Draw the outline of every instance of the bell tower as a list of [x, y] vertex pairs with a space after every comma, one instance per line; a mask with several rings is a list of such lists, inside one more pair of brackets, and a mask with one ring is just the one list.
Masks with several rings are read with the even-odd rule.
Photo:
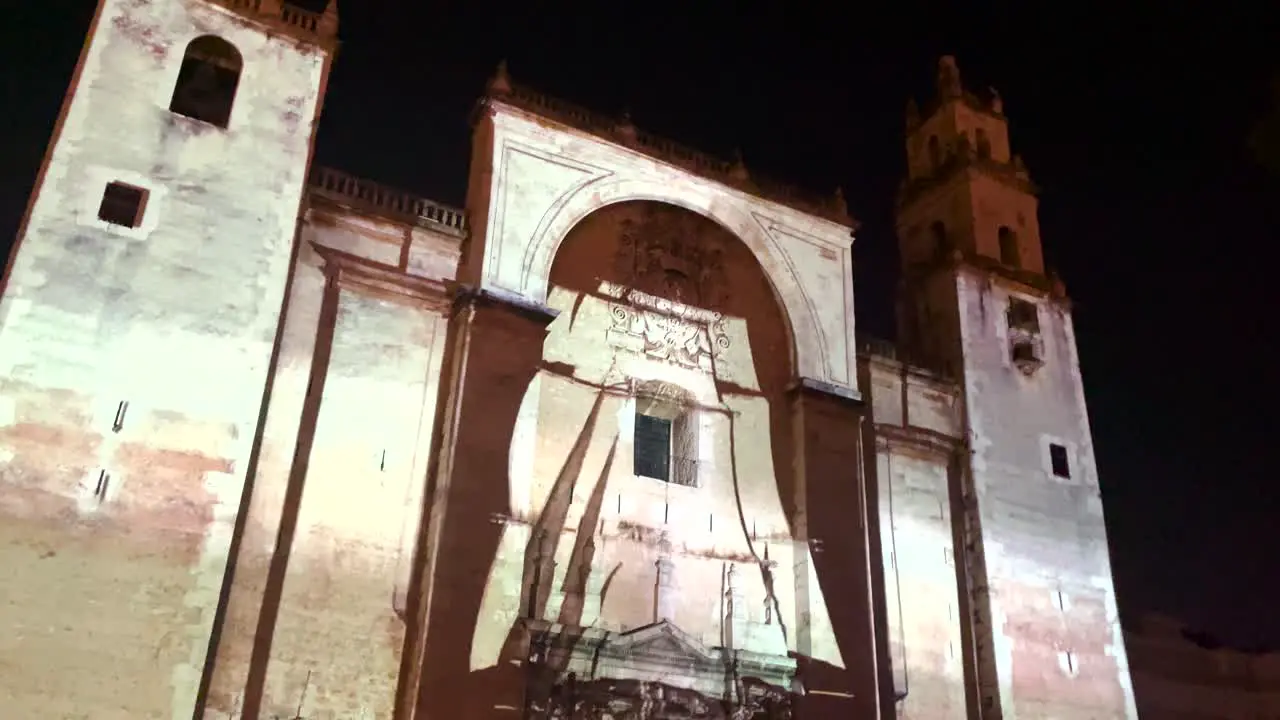
[[290, 273], [297, 220], [311, 157], [314, 133], [336, 38], [337, 10], [313, 14], [273, 0], [100, 0], [4, 274], [0, 312], [0, 564], [8, 573], [0, 620], [12, 639], [0, 651], [0, 705], [13, 717], [79, 716], [190, 717], [193, 713], [266, 386]]
[[980, 96], [964, 89], [954, 57], [943, 57], [938, 64], [935, 96], [922, 113], [913, 101], [907, 108], [907, 174], [897, 200], [897, 230], [903, 267], [898, 316], [900, 347], [905, 354], [944, 370], [961, 384], [966, 432], [962, 466], [951, 489], [958, 581], [964, 598], [966, 691], [970, 717], [1136, 718], [1109, 561], [1107, 541], [1070, 306], [1063, 284], [1045, 266], [1037, 217], [1037, 192], [1020, 158], [1012, 152], [1002, 99], [993, 89]]
[[935, 97], [923, 115], [913, 100], [908, 106], [906, 134], [907, 176], [900, 189], [897, 211], [897, 227], [904, 278], [899, 310], [899, 339], [909, 353], [955, 368], [953, 328], [948, 327], [950, 283], [935, 276], [958, 258], [1039, 284], [1052, 283], [1046, 274], [1038, 227], [1036, 190], [1020, 157], [1012, 153], [1002, 99], [993, 88], [982, 97], [963, 89], [955, 59], [947, 55], [939, 61]]

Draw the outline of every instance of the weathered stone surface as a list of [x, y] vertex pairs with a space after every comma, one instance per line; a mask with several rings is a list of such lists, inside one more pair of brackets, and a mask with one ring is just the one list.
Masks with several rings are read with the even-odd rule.
[[[624, 124], [609, 131], [532, 111], [499, 76], [476, 129], [468, 214], [365, 181], [321, 170], [300, 202], [335, 15], [231, 13], [228, 2], [105, 0], [15, 255], [0, 311], [0, 562], [10, 573], [0, 600], [0, 705], [16, 717], [394, 718], [562, 716], [584, 706], [617, 717], [967, 717], [1094, 718], [1133, 716], [1071, 323], [1060, 289], [1045, 281], [1029, 181], [1011, 157], [1001, 115], [963, 95], [909, 138], [910, 177], [900, 218], [908, 276], [899, 359], [855, 355], [849, 228], [836, 213], [778, 199], [741, 169], [668, 154]], [[245, 67], [226, 130], [169, 112], [167, 103], [187, 41], [216, 33], [237, 47]], [[97, 203], [111, 180], [150, 191], [137, 228], [99, 221]], [[1005, 312], [1013, 296], [1039, 307], [1033, 358], [1010, 355], [1011, 343], [1025, 336]], [[931, 244], [935, 217], [954, 230], [950, 255]], [[974, 156], [954, 134], [981, 130], [989, 147]], [[1071, 477], [1055, 478], [1050, 446], [1064, 447]], [[927, 135], [948, 140], [935, 162]], [[1000, 268], [1014, 244], [1021, 267]]]
[[[1051, 305], [1043, 306], [1041, 321], [1045, 331], [1045, 364], [1032, 378], [1010, 365], [1003, 325], [1009, 291], [971, 274], [959, 275], [956, 289], [964, 310], [961, 321], [966, 340], [966, 390], [973, 456], [972, 466], [990, 594], [994, 655], [1003, 705], [1020, 716], [1067, 716], [1084, 711], [1089, 717], [1124, 716], [1133, 703], [1112, 584], [1095, 470], [1069, 315]], [[1067, 447], [1072, 478], [1056, 478], [1049, 466], [1050, 443]], [[1058, 661], [1058, 653], [1073, 653], [1072, 666], [1064, 669]]]
[[[7, 568], [0, 623], [9, 630], [0, 646], [0, 706], [9, 717], [189, 717], [195, 705], [278, 322], [327, 54], [325, 48], [282, 32], [269, 34], [236, 13], [203, 3], [105, 1], [101, 4], [16, 247], [0, 307], [0, 491], [0, 564]], [[219, 35], [238, 49], [244, 69], [226, 130], [169, 112], [170, 97], [187, 44], [200, 35]], [[105, 189], [110, 182], [124, 182], [148, 193], [137, 227], [108, 224], [97, 216]]]
[[472, 169], [472, 192], [485, 194], [483, 220], [477, 219], [469, 256], [464, 259], [466, 280], [515, 292], [541, 302], [547, 299], [549, 271], [560, 243], [570, 229], [601, 207], [630, 200], [652, 200], [692, 210], [719, 223], [749, 248], [763, 268], [783, 307], [794, 338], [797, 374], [851, 388], [856, 387], [856, 356], [850, 250], [852, 239], [849, 227], [765, 200], [583, 132], [571, 132], [496, 98], [490, 101], [477, 136], [477, 148]]
[[[1001, 110], [959, 91], [940, 100], [932, 115], [912, 129], [908, 144], [910, 176], [900, 199], [898, 222], [905, 266], [906, 292], [900, 321], [911, 350], [952, 371], [961, 381], [964, 466], [952, 479], [951, 519], [965, 614], [962, 626], [970, 709], [995, 718], [1133, 718], [1136, 712], [1112, 580], [1095, 463], [1069, 305], [1061, 286], [1044, 269], [1033, 188], [1021, 162], [1009, 154], [1007, 130]], [[939, 75], [942, 86], [958, 83], [954, 62], [944, 58]], [[885, 415], [900, 412], [892, 401], [884, 402]]]

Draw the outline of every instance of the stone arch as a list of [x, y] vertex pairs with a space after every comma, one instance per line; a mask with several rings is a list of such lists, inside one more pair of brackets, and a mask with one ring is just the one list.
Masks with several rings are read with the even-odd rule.
[[610, 175], [581, 185], [549, 209], [530, 239], [523, 257], [518, 290], [523, 297], [546, 303], [551, 266], [560, 246], [572, 228], [589, 215], [608, 206], [629, 201], [651, 201], [679, 207], [714, 221], [745, 244], [760, 265], [782, 309], [791, 343], [791, 365], [798, 376], [827, 381], [829, 377], [826, 349], [815, 310], [806, 298], [799, 278], [788, 260], [753, 213], [726, 193], [710, 188], [675, 187], [658, 179], [617, 177]]
[[216, 35], [203, 35], [192, 40], [186, 47], [169, 106], [171, 112], [210, 124], [223, 129], [227, 128], [236, 98], [244, 66], [243, 56], [235, 45]]

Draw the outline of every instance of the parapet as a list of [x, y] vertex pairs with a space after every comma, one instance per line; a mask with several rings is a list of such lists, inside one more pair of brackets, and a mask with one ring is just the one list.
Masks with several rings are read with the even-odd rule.
[[252, 19], [270, 25], [295, 37], [328, 46], [336, 43], [339, 21], [336, 0], [328, 0], [326, 9], [322, 12], [311, 11], [280, 0], [209, 0], [214, 3], [220, 5]]
[[928, 376], [942, 382], [955, 382], [955, 373], [940, 363], [931, 361], [905, 353], [893, 342], [876, 337], [860, 336], [858, 340], [858, 356], [901, 367], [911, 372]]
[[745, 192], [843, 225], [856, 227], [839, 188], [826, 197], [749, 172], [740, 156], [732, 160], [725, 160], [674, 141], [651, 134], [636, 127], [628, 115], [615, 117], [593, 111], [563, 100], [552, 97], [511, 81], [503, 63], [489, 84], [485, 100], [495, 100], [648, 155], [653, 158]]
[[905, 356], [890, 342], [873, 338], [859, 337], [859, 385], [869, 399], [876, 428], [878, 446], [882, 444], [904, 443], [917, 448], [949, 452], [964, 435], [960, 386], [943, 368]]
[[319, 197], [358, 210], [442, 231], [463, 238], [469, 230], [465, 211], [368, 180], [362, 179], [340, 171], [316, 166], [312, 171], [308, 186], [308, 193], [313, 197]]

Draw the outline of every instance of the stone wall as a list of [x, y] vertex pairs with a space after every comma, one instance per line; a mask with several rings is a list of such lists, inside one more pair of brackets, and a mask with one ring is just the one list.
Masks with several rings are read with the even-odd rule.
[[[564, 671], [529, 663], [538, 633], [553, 632], [553, 647], [578, 647], [586, 630], [622, 635], [669, 623], [683, 653], [741, 653], [775, 666], [766, 675], [785, 679], [789, 651], [806, 659], [805, 682], [833, 712], [844, 702], [870, 711], [877, 705], [870, 578], [852, 350], [852, 291], [847, 275], [848, 228], [743, 194], [584, 131], [527, 113], [491, 96], [477, 124], [469, 204], [475, 214], [458, 276], [476, 287], [455, 317], [450, 371], [456, 382], [442, 429], [440, 528], [431, 585], [417, 708], [438, 715], [518, 709], [537, 674]], [[695, 467], [693, 483], [680, 484], [643, 476], [633, 463], [638, 407], [657, 400], [673, 405], [697, 438], [671, 451]], [[674, 654], [665, 670], [636, 654], [622, 680], [733, 691], [731, 675], [681, 677], [672, 669], [692, 659]]]
[[[323, 47], [282, 32], [266, 33], [251, 21], [209, 4], [106, 0], [100, 6], [8, 269], [0, 314], [0, 564], [7, 569], [0, 618], [8, 639], [0, 646], [0, 706], [9, 717], [190, 717], [196, 700], [275, 339], [327, 56]], [[238, 48], [244, 67], [227, 129], [170, 113], [168, 104], [188, 41], [205, 34], [218, 35]], [[100, 220], [99, 205], [109, 182], [124, 182], [148, 193], [135, 228]]]
[[[1043, 294], [1027, 295], [995, 274], [962, 267], [955, 273], [964, 364], [966, 409], [971, 443], [971, 484], [965, 487], [975, 514], [965, 520], [974, 550], [977, 579], [973, 596], [984, 702], [998, 702], [1005, 718], [1129, 718], [1135, 714], [1111, 574], [1098, 482], [1069, 308]], [[1035, 304], [1039, 329], [1034, 345], [1039, 361], [1021, 366], [1012, 358], [1009, 304], [1011, 297]], [[1052, 455], [1060, 447], [1069, 477], [1055, 475]]]
[[850, 228], [847, 224], [820, 217], [716, 181], [645, 152], [622, 136], [608, 142], [596, 131], [561, 124], [522, 107], [507, 94], [495, 93], [489, 98], [475, 133], [468, 206], [475, 215], [472, 240], [459, 277], [469, 283], [510, 292], [543, 304], [549, 295], [549, 272], [560, 243], [574, 226], [603, 206], [631, 200], [653, 200], [684, 208], [717, 222], [750, 249], [772, 283], [791, 329], [796, 375], [847, 388], [856, 388], [856, 357]]
[[312, 184], [272, 390], [261, 452], [237, 562], [210, 695], [211, 718], [240, 710], [246, 683], [264, 688], [263, 713], [296, 712], [300, 702], [305, 713], [379, 717], [391, 713], [404, 641], [406, 603], [423, 499], [445, 336], [448, 300], [442, 282], [455, 271], [461, 229], [359, 198], [349, 186], [340, 192], [327, 186], [335, 174], [328, 170]]
[[895, 689], [902, 718], [966, 718], [964, 642], [962, 638], [963, 608], [956, 571], [951, 490], [956, 450], [963, 437], [962, 402], [957, 384], [925, 370], [873, 354], [862, 358], [863, 382], [868, 391], [875, 419], [878, 496], [888, 619], [888, 637]]
[[[805, 205], [764, 190], [740, 165], [719, 164], [495, 82], [476, 127], [467, 228], [466, 214], [338, 173], [318, 171], [304, 203], [303, 187], [329, 55], [316, 30], [337, 21], [287, 10], [265, 26], [213, 4], [104, 0], [9, 269], [0, 314], [0, 565], [10, 569], [0, 619], [12, 631], [0, 650], [0, 705], [15, 716], [188, 717], [204, 699], [204, 717], [415, 717], [549, 711], [551, 696], [589, 670], [596, 703], [620, 681], [632, 705], [763, 707], [796, 699], [799, 716], [898, 714], [910, 718], [982, 716], [1068, 719], [1134, 716], [1069, 312], [1041, 295], [1035, 364], [1013, 361], [1006, 307], [1013, 292], [991, 274], [935, 275], [931, 315], [959, 315], [958, 327], [938, 323], [932, 356], [955, 339], [964, 358], [964, 385], [883, 357], [855, 358], [849, 228], [839, 203]], [[172, 114], [167, 105], [186, 43], [205, 33], [225, 37], [245, 61], [227, 129]], [[638, 471], [636, 424], [643, 413], [680, 423], [669, 482]], [[104, 187], [117, 180], [147, 192], [139, 222], [127, 228], [98, 218]], [[954, 212], [989, 225], [1035, 206], [984, 202], [992, 187], [951, 197]], [[925, 237], [912, 230], [908, 256], [925, 253]], [[991, 238], [977, 236], [967, 249], [992, 255]]]
[[[786, 425], [772, 422], [783, 415], [790, 369], [787, 330], [769, 283], [745, 246], [714, 223], [682, 209], [650, 203], [622, 203], [591, 215], [565, 238], [553, 272], [549, 305], [560, 313], [549, 329], [542, 369], [526, 395], [515, 433], [510, 489], [512, 507], [471, 650], [473, 668], [495, 665], [516, 619], [526, 616], [531, 579], [525, 565], [540, 533], [547, 533], [536, 551], [554, 558], [544, 579], [545, 609], [535, 617], [620, 633], [667, 620], [702, 645], [775, 656], [784, 663], [800, 632], [795, 597], [793, 554], [807, 550], [792, 537], [792, 519], [783, 507], [794, 507]], [[634, 468], [634, 426], [638, 405], [650, 400], [647, 388], [668, 392], [691, 413], [692, 438], [677, 460], [690, 466], [690, 486], [639, 476]], [[678, 237], [682, 248], [698, 254], [682, 260], [705, 271], [661, 277], [649, 273], [650, 242]], [[821, 659], [840, 665], [839, 649], [821, 642], [812, 649]], [[767, 560], [776, 583], [770, 589], [758, 563]], [[811, 622], [829, 625], [819, 601]]]

